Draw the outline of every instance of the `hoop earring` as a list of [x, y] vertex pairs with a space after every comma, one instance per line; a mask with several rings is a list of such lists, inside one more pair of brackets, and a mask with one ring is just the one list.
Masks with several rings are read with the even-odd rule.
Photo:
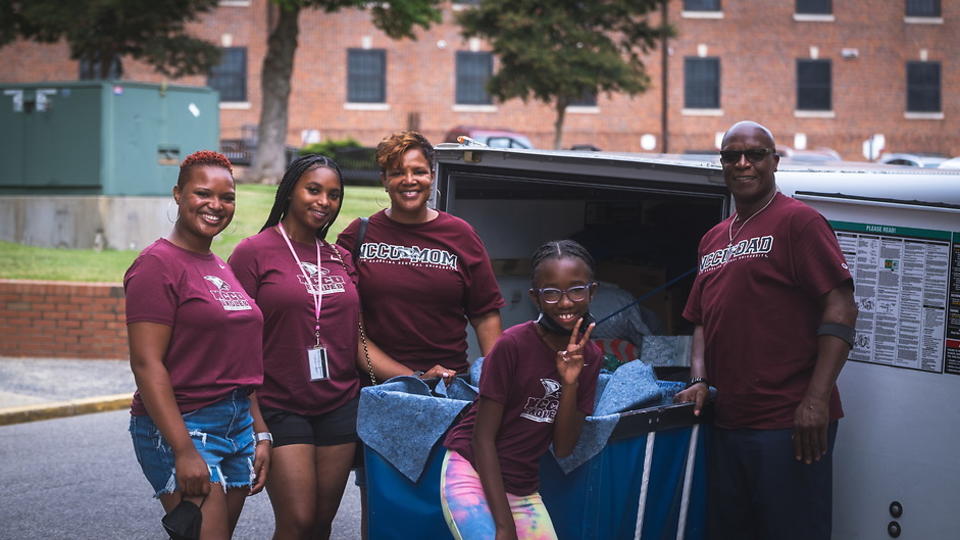
[[173, 218], [171, 218], [170, 209], [175, 206], [173, 201], [168, 201], [168, 205], [165, 212], [166, 217], [171, 224], [176, 223], [176, 219], [179, 218], [179, 208], [177, 205], [176, 210], [176, 218]]

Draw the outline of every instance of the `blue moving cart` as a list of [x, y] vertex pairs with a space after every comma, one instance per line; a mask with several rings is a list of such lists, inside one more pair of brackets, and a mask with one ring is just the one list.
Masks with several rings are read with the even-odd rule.
[[[560, 539], [617, 539], [621, 538], [698, 540], [705, 538], [706, 498], [706, 441], [710, 432], [706, 416], [694, 417], [691, 404], [672, 404], [672, 395], [683, 385], [661, 382], [666, 394], [659, 405], [621, 413], [616, 427], [602, 451], [568, 474], [564, 474], [552, 454], [545, 455], [541, 462], [541, 494], [549, 511]], [[371, 539], [452, 538], [442, 515], [439, 491], [442, 460], [445, 450], [438, 441], [430, 450], [426, 465], [416, 482], [412, 481], [372, 448], [364, 445], [367, 485], [368, 530]]]

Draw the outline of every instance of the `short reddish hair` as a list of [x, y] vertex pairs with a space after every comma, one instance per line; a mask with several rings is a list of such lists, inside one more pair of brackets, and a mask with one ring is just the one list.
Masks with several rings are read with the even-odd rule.
[[434, 149], [431, 143], [419, 132], [412, 130], [407, 130], [394, 133], [386, 137], [377, 145], [376, 160], [381, 172], [385, 173], [390, 166], [398, 163], [405, 152], [411, 149], [418, 149], [422, 151], [426, 160], [432, 166], [434, 154]]
[[178, 176], [177, 185], [182, 188], [186, 181], [187, 174], [192, 167], [203, 166], [215, 166], [225, 168], [233, 177], [232, 165], [228, 158], [224, 155], [218, 152], [207, 150], [201, 150], [191, 154], [184, 159], [180, 166], [180, 171]]

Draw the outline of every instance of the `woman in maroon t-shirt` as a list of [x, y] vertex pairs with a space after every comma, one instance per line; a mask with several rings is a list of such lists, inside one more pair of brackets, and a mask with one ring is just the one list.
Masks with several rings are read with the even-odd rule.
[[343, 179], [337, 163], [321, 155], [305, 155], [291, 163], [277, 189], [274, 205], [260, 233], [240, 242], [229, 261], [239, 281], [264, 312], [264, 384], [258, 394], [264, 418], [274, 437], [271, 472], [267, 487], [276, 518], [276, 536], [283, 538], [325, 538], [329, 535], [354, 458], [357, 440], [356, 423], [360, 373], [384, 378], [394, 374], [381, 366], [382, 353], [373, 341], [360, 338], [360, 304], [351, 256], [345, 249], [325, 242], [326, 234], [339, 213], [344, 195]]
[[131, 366], [138, 388], [133, 400], [130, 429], [138, 461], [167, 513], [163, 525], [184, 533], [170, 518], [187, 516], [186, 525], [196, 524], [196, 517], [202, 516], [201, 538], [222, 538], [231, 536], [247, 496], [263, 489], [269, 467], [270, 447], [259, 442], [270, 439], [252, 390], [261, 385], [263, 374], [259, 335], [263, 325], [262, 314], [235, 278], [229, 267], [209, 249], [213, 238], [231, 222], [235, 206], [235, 188], [230, 162], [221, 154], [203, 150], [185, 158], [173, 194], [179, 211], [172, 233], [145, 248], [126, 273], [124, 280]]
[[556, 456], [568, 456], [576, 444], [586, 416], [592, 413], [602, 353], [588, 338], [594, 326], [587, 310], [597, 285], [593, 278], [593, 259], [581, 245], [568, 239], [542, 245], [532, 256], [533, 281], [529, 296], [540, 310], [540, 319], [515, 326], [505, 331], [483, 363], [479, 396], [462, 420], [450, 431], [443, 444], [448, 449], [442, 465], [440, 492], [444, 515], [454, 537], [467, 539], [510, 538], [545, 539], [557, 537], [539, 493], [539, 461], [552, 442]]
[[377, 147], [377, 162], [381, 169], [381, 180], [390, 200], [390, 207], [371, 216], [365, 224], [357, 219], [342, 232], [337, 242], [356, 255], [364, 318], [369, 335], [386, 353], [379, 362], [391, 376], [418, 372], [423, 378], [448, 377], [468, 370], [466, 322], [475, 329], [482, 355], [490, 350], [501, 332], [500, 308], [504, 305], [485, 247], [473, 228], [463, 220], [427, 206], [434, 180], [432, 162], [434, 151], [432, 145], [417, 131], [402, 131], [384, 138]]

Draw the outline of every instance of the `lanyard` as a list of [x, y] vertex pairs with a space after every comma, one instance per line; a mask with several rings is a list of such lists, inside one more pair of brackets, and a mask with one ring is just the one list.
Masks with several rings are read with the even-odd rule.
[[[320, 315], [322, 303], [322, 277], [321, 264], [320, 241], [315, 238], [315, 242], [317, 251], [317, 279], [316, 288], [314, 293], [307, 293], [313, 296], [315, 311], [315, 328], [316, 346], [320, 347]], [[279, 222], [277, 226], [300, 270], [306, 281], [308, 287], [312, 284], [312, 280], [304, 268], [296, 252], [281, 223]]]

